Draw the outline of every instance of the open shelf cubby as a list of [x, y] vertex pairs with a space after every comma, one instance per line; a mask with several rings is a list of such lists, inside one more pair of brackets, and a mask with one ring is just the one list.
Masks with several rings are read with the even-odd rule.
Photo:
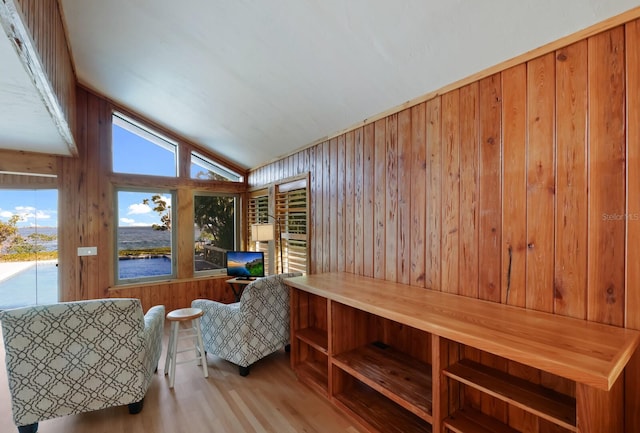
[[463, 408], [451, 415], [444, 421], [444, 425], [450, 432], [457, 433], [519, 433], [518, 431], [479, 411], [469, 408]]
[[330, 345], [329, 349], [331, 368], [330, 376], [332, 396], [354, 414], [372, 420], [366, 423], [372, 429], [383, 432], [398, 422], [406, 425], [404, 431], [431, 431], [432, 415], [432, 393], [431, 334], [351, 306], [332, 301], [330, 307]]
[[443, 370], [444, 375], [491, 396], [535, 415], [570, 431], [576, 432], [576, 399], [545, 387], [511, 375], [507, 373], [478, 363], [467, 359], [463, 359]]
[[327, 313], [328, 303], [327, 299], [308, 293], [294, 290], [291, 294], [291, 344], [291, 365], [299, 379], [322, 394], [328, 396], [329, 369], [328, 346], [328, 324]]
[[315, 328], [305, 328], [297, 331], [296, 336], [298, 339], [326, 355], [328, 351], [328, 340], [327, 331]]
[[431, 422], [432, 401], [432, 389], [431, 366], [399, 351], [390, 346], [378, 343], [371, 343], [338, 355], [333, 358], [333, 364], [411, 412], [425, 420]]
[[328, 396], [328, 359], [326, 355], [312, 349], [311, 350], [304, 360], [295, 365], [294, 369], [299, 379], [322, 394]]
[[334, 366], [334, 382], [341, 384], [334, 393], [334, 402], [362, 424], [369, 430], [388, 433], [404, 433], [408, 432], [423, 433], [432, 433], [432, 428], [430, 423], [408, 411], [402, 406], [390, 399], [384, 397], [377, 391], [343, 371]]

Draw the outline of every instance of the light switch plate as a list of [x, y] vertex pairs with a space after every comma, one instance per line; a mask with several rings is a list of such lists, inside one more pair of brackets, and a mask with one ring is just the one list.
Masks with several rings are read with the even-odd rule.
[[97, 255], [97, 247], [78, 247], [77, 252], [78, 256], [93, 256]]

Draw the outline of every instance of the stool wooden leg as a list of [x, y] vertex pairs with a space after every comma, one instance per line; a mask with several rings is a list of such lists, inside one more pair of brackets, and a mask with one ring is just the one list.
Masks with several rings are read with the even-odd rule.
[[200, 353], [198, 355], [200, 361], [202, 365], [204, 377], [208, 379], [208, 370], [205, 351], [204, 352], [203, 340], [200, 325], [200, 319], [196, 318], [193, 322], [196, 329], [197, 341], [197, 347], [196, 351]]
[[165, 359], [164, 369], [164, 373], [166, 376], [169, 372], [171, 354], [173, 349], [174, 341], [173, 326], [174, 322], [171, 322], [170, 330], [169, 335], [169, 343], [168, 341], [167, 351]]
[[200, 346], [198, 338], [199, 322], [199, 318], [196, 318], [191, 321], [193, 334], [192, 338], [192, 342], [196, 363], [196, 365], [201, 366], [202, 359], [201, 357]]
[[175, 371], [177, 359], [178, 334], [179, 330], [179, 322], [173, 322], [172, 325], [173, 344], [172, 347], [170, 363], [169, 380], [169, 388], [173, 388], [175, 380]]

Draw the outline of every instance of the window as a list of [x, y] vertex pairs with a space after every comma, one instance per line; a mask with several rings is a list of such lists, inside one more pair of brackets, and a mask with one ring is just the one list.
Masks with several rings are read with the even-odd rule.
[[[225, 273], [226, 251], [240, 249], [240, 213], [238, 208], [240, 200], [237, 187], [227, 188], [219, 182], [243, 182], [244, 176], [200, 153], [192, 151], [192, 147], [163, 135], [120, 113], [113, 113], [112, 118], [112, 178], [116, 188], [114, 200], [117, 206], [116, 252], [114, 273], [116, 285], [142, 281], [186, 278], [195, 275]], [[189, 196], [179, 195], [176, 189], [191, 187], [196, 183], [184, 177], [197, 180], [214, 181], [200, 187], [209, 191], [194, 194], [192, 204]], [[172, 229], [172, 222], [180, 221], [180, 225], [189, 231], [190, 222], [185, 219], [193, 219], [194, 232], [186, 239], [177, 239], [185, 231]], [[193, 273], [183, 266], [190, 258], [193, 253]], [[154, 179], [145, 179], [134, 175], [154, 176]], [[188, 249], [173, 247], [178, 245], [186, 245]], [[178, 152], [186, 149], [180, 158]], [[194, 213], [191, 217], [191, 205]]]
[[276, 214], [280, 227], [280, 236], [277, 240], [283, 262], [282, 268], [284, 272], [307, 272], [308, 242], [307, 207], [307, 179], [301, 179], [276, 186]]
[[234, 195], [210, 194], [199, 193], [194, 196], [194, 221], [195, 235], [194, 262], [195, 272], [220, 273], [226, 272], [225, 267], [225, 256], [227, 251], [236, 249], [238, 239], [236, 227], [240, 227], [237, 220], [239, 213], [237, 211], [238, 197]]
[[175, 219], [174, 193], [172, 191], [151, 189], [144, 190], [117, 189], [116, 195], [117, 219], [118, 223], [116, 234], [117, 256], [115, 261], [116, 265], [116, 281], [120, 283], [158, 279], [174, 278], [175, 274], [174, 243], [172, 227], [172, 223]]
[[170, 177], [177, 177], [177, 143], [172, 140], [146, 128], [120, 114], [114, 114], [112, 118], [112, 164], [113, 172], [120, 173], [150, 175]]
[[190, 175], [192, 179], [207, 180], [218, 180], [236, 182], [241, 182], [243, 178], [238, 174], [229, 169], [228, 169], [204, 156], [196, 152], [191, 152], [191, 164]]
[[44, 304], [58, 302], [58, 270], [57, 266], [58, 248], [58, 191], [54, 189], [0, 189], [0, 259], [7, 266], [14, 263], [7, 268], [9, 274], [4, 278], [0, 277], [0, 310], [38, 304]]

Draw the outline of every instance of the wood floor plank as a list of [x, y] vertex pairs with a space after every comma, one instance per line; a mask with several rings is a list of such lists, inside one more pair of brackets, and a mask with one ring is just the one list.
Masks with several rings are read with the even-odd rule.
[[[146, 397], [142, 413], [130, 416], [126, 406], [117, 407], [40, 422], [40, 431], [51, 433], [140, 433], [144, 432], [165, 433], [209, 432], [218, 433], [259, 433], [263, 432], [286, 433], [304, 432], [308, 433], [337, 432], [362, 433], [362, 429], [328, 401], [297, 380], [289, 365], [289, 354], [283, 350], [271, 355], [254, 365], [249, 376], [241, 377], [236, 366], [212, 355], [208, 356], [209, 379], [204, 379], [201, 368], [192, 363], [177, 365], [174, 390], [169, 389], [168, 378], [163, 371], [167, 339], [165, 334], [165, 347], [158, 372], [154, 377]], [[10, 432], [17, 431], [12, 421], [7, 375], [4, 366], [4, 347], [0, 343], [0, 419], [6, 420], [0, 430]]]

